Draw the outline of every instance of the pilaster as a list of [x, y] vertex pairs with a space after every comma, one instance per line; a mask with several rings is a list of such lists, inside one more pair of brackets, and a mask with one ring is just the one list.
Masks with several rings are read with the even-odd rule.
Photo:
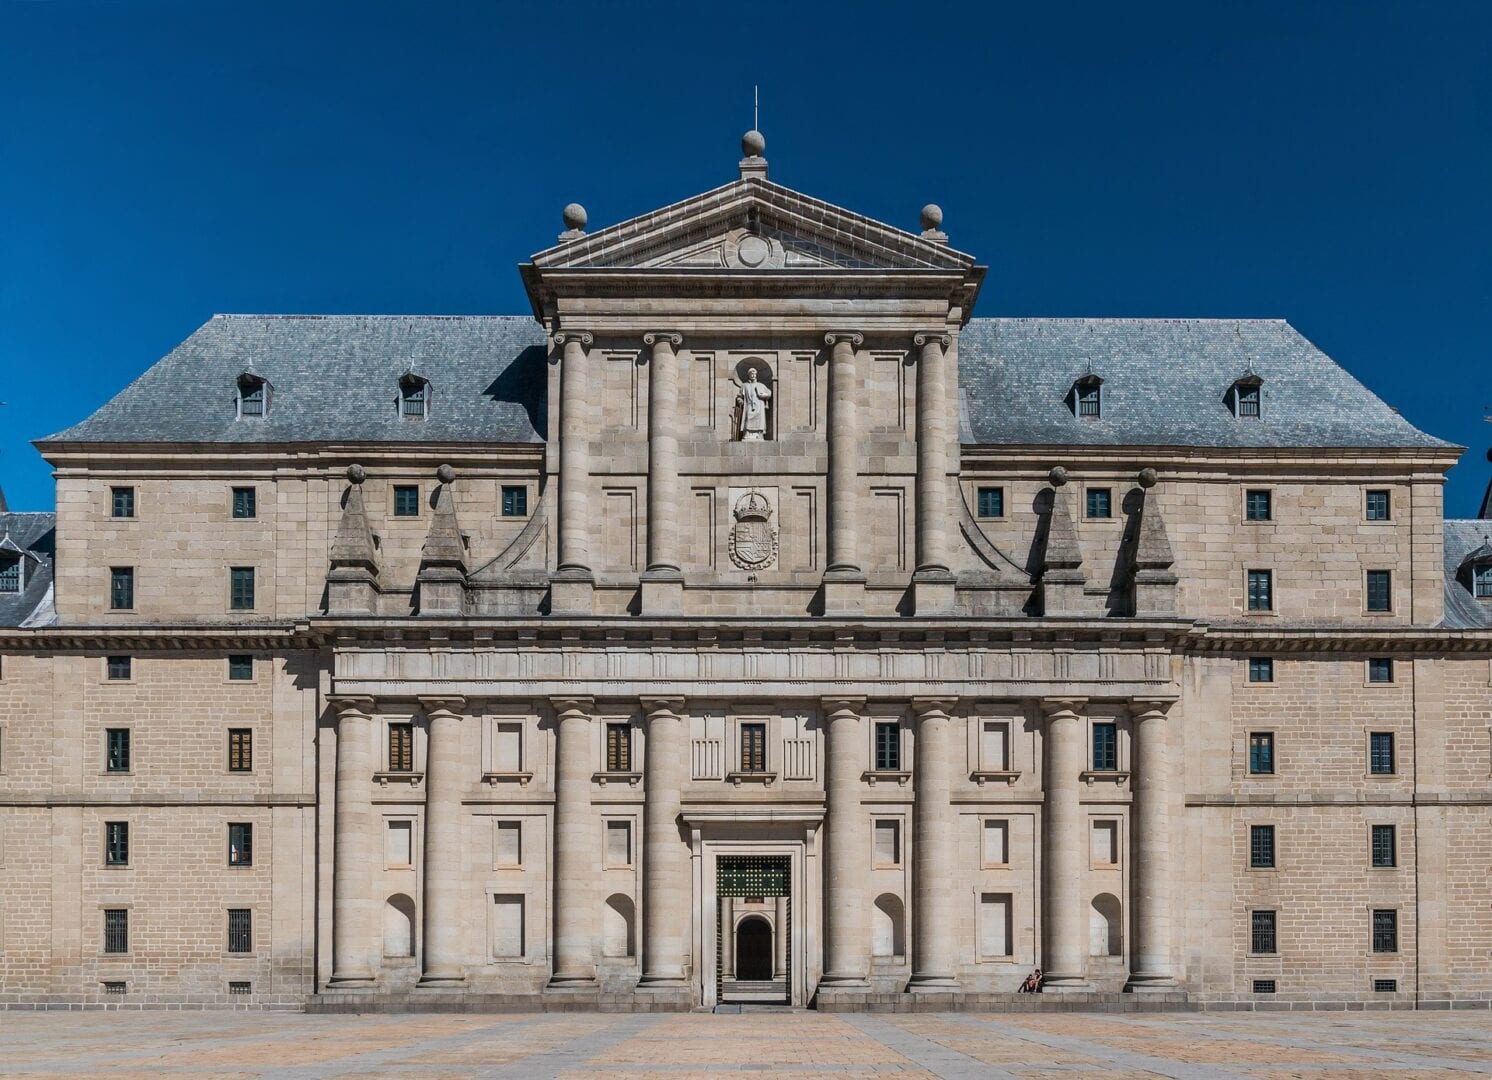
[[823, 582], [823, 610], [825, 615], [855, 615], [863, 610], [866, 578], [859, 560], [856, 513], [859, 465], [858, 379], [856, 349], [864, 343], [864, 336], [857, 332], [840, 331], [826, 334], [825, 342], [830, 347], [828, 437], [829, 468], [828, 479], [828, 560]]
[[680, 567], [678, 505], [679, 470], [677, 429], [678, 365], [676, 350], [683, 342], [682, 334], [672, 331], [654, 331], [643, 335], [643, 343], [651, 348], [649, 371], [648, 436], [647, 565], [641, 579], [641, 608], [644, 615], [669, 615], [681, 613], [683, 600], [683, 576]]
[[554, 334], [554, 343], [562, 349], [561, 363], [559, 557], [557, 570], [551, 579], [551, 611], [555, 614], [590, 614], [593, 605], [594, 579], [590, 564], [587, 516], [589, 512], [589, 431], [586, 386], [587, 351], [595, 339], [588, 331], [562, 330]]
[[919, 615], [947, 614], [955, 608], [955, 577], [951, 571], [948, 536], [950, 519], [948, 494], [949, 426], [951, 418], [947, 405], [945, 351], [951, 344], [951, 336], [943, 331], [916, 333], [913, 343], [920, 349], [917, 372], [917, 438], [916, 527], [917, 564], [912, 583], [914, 612]]

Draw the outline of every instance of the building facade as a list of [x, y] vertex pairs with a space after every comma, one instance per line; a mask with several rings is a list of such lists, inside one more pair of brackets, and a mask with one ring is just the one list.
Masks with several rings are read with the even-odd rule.
[[1220, 1007], [1322, 1001], [1442, 1007], [1492, 1004], [1492, 521], [1445, 522], [1441, 486], [1461, 449], [1418, 431], [1282, 321], [972, 318], [984, 268], [949, 243], [936, 206], [904, 232], [774, 184], [754, 132], [731, 184], [593, 233], [573, 204], [558, 242], [520, 267], [533, 310], [523, 318], [216, 316], [91, 417], [37, 445], [56, 470], [57, 514], [0, 516], [0, 1006], [129, 1002], [336, 1008], [579, 1006], [682, 1009], [747, 1000], [842, 1008], [989, 1004], [1043, 968], [1046, 992]]

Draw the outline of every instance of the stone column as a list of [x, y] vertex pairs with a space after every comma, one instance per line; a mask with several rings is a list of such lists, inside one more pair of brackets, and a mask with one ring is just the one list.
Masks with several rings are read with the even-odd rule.
[[1089, 988], [1085, 978], [1088, 941], [1084, 898], [1087, 869], [1085, 823], [1079, 796], [1079, 778], [1085, 763], [1085, 721], [1078, 711], [1087, 703], [1079, 698], [1043, 701], [1046, 723], [1044, 747], [1045, 768], [1043, 822], [1044, 893], [1043, 948], [1044, 987], [1054, 990]]
[[558, 563], [552, 598], [552, 608], [558, 613], [589, 613], [593, 583], [588, 542], [587, 517], [590, 511], [588, 442], [592, 434], [587, 403], [586, 351], [595, 339], [588, 331], [568, 331], [555, 332], [554, 342], [563, 348], [561, 367]]
[[461, 710], [466, 705], [463, 698], [421, 698], [428, 723], [425, 775], [423, 910], [422, 987], [455, 987], [464, 982], [463, 949], [465, 942], [461, 913], [463, 884], [463, 779], [468, 761], [462, 745]]
[[[940, 331], [916, 334], [913, 341], [920, 349], [917, 386], [917, 462], [916, 533], [917, 555], [916, 577], [919, 583], [946, 584], [947, 608], [952, 606], [952, 577], [950, 569], [948, 530], [953, 522], [948, 508], [948, 444], [951, 418], [947, 400], [944, 351], [951, 343], [950, 335]], [[917, 604], [917, 612], [922, 613], [923, 605]]]
[[825, 342], [832, 348], [829, 370], [828, 457], [828, 555], [825, 579], [825, 614], [856, 614], [863, 602], [864, 575], [859, 561], [856, 516], [858, 460], [860, 451], [857, 398], [858, 394], [855, 349], [865, 341], [862, 334], [850, 332], [834, 332], [826, 335]]
[[773, 970], [774, 978], [783, 978], [787, 974], [789, 922], [788, 917], [788, 898], [780, 896], [775, 899], [774, 926], [774, 961]]
[[1174, 793], [1167, 717], [1168, 702], [1137, 702], [1133, 714], [1133, 749], [1131, 779], [1131, 876], [1132, 936], [1129, 947], [1131, 970], [1126, 989], [1132, 991], [1173, 988], [1172, 951], [1173, 907], [1169, 801]]
[[679, 544], [678, 445], [677, 438], [678, 362], [675, 350], [682, 342], [682, 335], [671, 330], [646, 333], [642, 340], [650, 347], [648, 419], [649, 461], [647, 508], [647, 567], [642, 579], [642, 609], [644, 614], [679, 614], [682, 604], [682, 579]]
[[555, 775], [553, 886], [553, 936], [554, 942], [552, 988], [587, 988], [595, 985], [594, 933], [595, 923], [595, 882], [599, 866], [599, 840], [593, 819], [590, 792], [593, 761], [591, 750], [593, 701], [588, 698], [555, 699], [558, 728]]
[[368, 957], [377, 940], [370, 876], [375, 851], [372, 832], [371, 778], [374, 770], [372, 756], [372, 700], [364, 697], [334, 697], [329, 700], [338, 713], [337, 729], [333, 869], [333, 968], [330, 985], [350, 989], [372, 987], [375, 978]]
[[642, 701], [647, 714], [644, 791], [643, 892], [644, 919], [642, 984], [664, 987], [683, 987], [690, 926], [690, 853], [680, 834], [681, 792], [687, 778], [688, 743], [682, 698], [653, 698]]
[[828, 849], [825, 870], [824, 928], [825, 934], [823, 986], [839, 988], [862, 989], [868, 986], [869, 952], [866, 932], [863, 882], [870, 854], [861, 803], [861, 778], [867, 763], [868, 744], [861, 720], [864, 698], [827, 700], [823, 702], [828, 740], [826, 789]]
[[955, 836], [951, 797], [952, 738], [949, 711], [953, 702], [945, 699], [913, 699], [918, 721], [914, 753], [914, 799], [912, 860], [914, 905], [912, 910], [913, 966], [909, 990], [950, 991], [958, 988], [954, 973], [957, 937], [954, 922], [954, 894], [950, 886], [955, 874]]

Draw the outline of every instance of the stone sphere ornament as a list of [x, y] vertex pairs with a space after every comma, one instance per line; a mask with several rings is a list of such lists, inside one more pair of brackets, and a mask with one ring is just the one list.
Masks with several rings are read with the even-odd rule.
[[763, 155], [765, 148], [765, 139], [761, 132], [754, 129], [744, 133], [741, 142], [743, 155], [749, 157], [759, 157]]
[[920, 215], [922, 228], [926, 231], [934, 231], [941, 227], [944, 216], [942, 209], [936, 204], [929, 203], [922, 208]]
[[449, 484], [453, 482], [456, 477], [455, 469], [448, 464], [443, 464], [437, 468], [436, 473], [437, 479], [444, 484]]
[[1049, 481], [1053, 487], [1059, 487], [1067, 483], [1069, 478], [1067, 470], [1061, 466], [1055, 466], [1049, 472]]
[[565, 227], [570, 230], [583, 230], [588, 222], [588, 214], [584, 207], [578, 203], [573, 202], [563, 207], [562, 216]]
[[357, 485], [362, 484], [366, 478], [366, 471], [364, 467], [358, 464], [353, 464], [348, 466], [346, 473], [346, 477], [350, 483]]
[[1158, 479], [1158, 475], [1155, 468], [1147, 467], [1140, 470], [1137, 479], [1139, 486], [1146, 489], [1153, 488], [1156, 484]]

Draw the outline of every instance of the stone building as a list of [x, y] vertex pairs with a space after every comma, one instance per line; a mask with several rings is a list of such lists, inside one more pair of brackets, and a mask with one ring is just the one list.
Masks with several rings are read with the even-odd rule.
[[338, 1008], [572, 1005], [667, 1009], [764, 1000], [836, 1008], [989, 1005], [1042, 967], [1048, 992], [1224, 1007], [1316, 1001], [1432, 1006], [1492, 1003], [1492, 521], [1443, 521], [1442, 481], [1461, 449], [1418, 431], [1283, 321], [971, 318], [985, 269], [951, 244], [933, 205], [913, 232], [878, 223], [773, 183], [754, 132], [734, 182], [596, 232], [573, 204], [558, 242], [520, 267], [533, 312], [521, 317], [216, 316], [88, 419], [37, 444], [56, 471], [56, 522], [42, 514], [0, 519], [0, 1004], [145, 1002]]

